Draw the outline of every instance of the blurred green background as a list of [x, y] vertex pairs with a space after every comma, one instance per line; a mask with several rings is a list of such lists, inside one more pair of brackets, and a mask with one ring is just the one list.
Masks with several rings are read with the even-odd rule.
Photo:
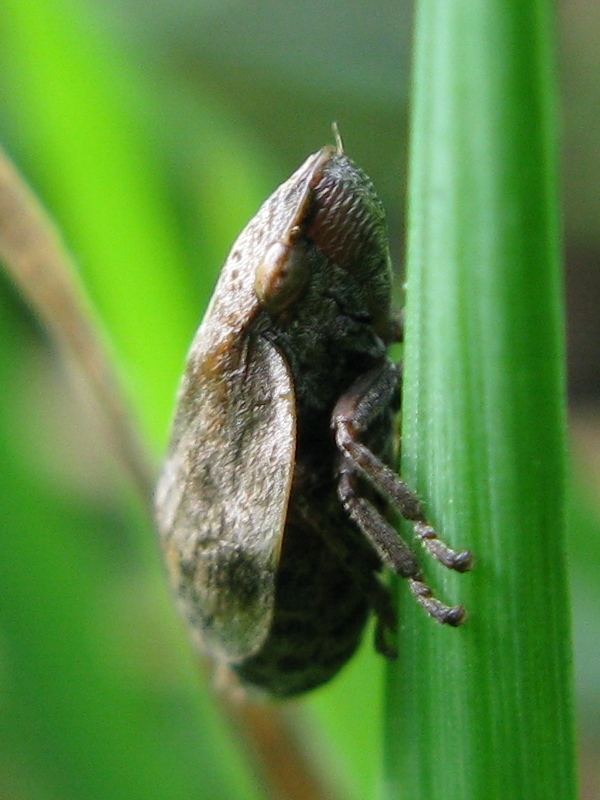
[[[231, 242], [262, 201], [311, 152], [331, 141], [330, 122], [337, 120], [348, 152], [371, 175], [387, 208], [394, 259], [401, 273], [411, 3], [382, 1], [291, 4], [288, 0], [233, 1], [4, 0], [0, 6], [0, 138], [59, 223], [112, 342], [142, 428], [158, 459], [165, 444], [175, 391], [186, 350]], [[213, 703], [168, 598], [152, 533], [135, 497], [105, 448], [86, 399], [77, 394], [35, 320], [4, 276], [0, 276], [0, 576], [0, 798], [259, 798], [261, 785], [238, 753]], [[600, 83], [600, 6], [588, 0], [559, 7], [559, 39], [562, 103], [565, 248], [567, 266], [569, 370], [574, 486], [569, 535], [573, 584], [576, 671], [584, 797], [600, 796], [600, 511]], [[369, 797], [378, 779], [381, 664], [366, 645], [338, 680], [299, 705], [306, 737], [328, 777], [352, 797]]]

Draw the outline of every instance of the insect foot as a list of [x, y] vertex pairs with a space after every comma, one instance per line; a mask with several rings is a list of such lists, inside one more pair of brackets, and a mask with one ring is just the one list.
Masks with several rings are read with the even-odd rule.
[[380, 654], [395, 657], [394, 634], [399, 624], [394, 599], [379, 574], [385, 564], [407, 579], [414, 596], [434, 619], [456, 626], [465, 619], [465, 609], [442, 604], [424, 582], [417, 558], [386, 519], [393, 508], [414, 523], [416, 536], [432, 556], [451, 569], [463, 571], [471, 567], [470, 553], [453, 551], [437, 537], [414, 494], [390, 467], [396, 462], [394, 417], [399, 405], [400, 369], [387, 357], [388, 346], [401, 337], [401, 325], [392, 305], [392, 273], [383, 207], [368, 176], [347, 157], [337, 136], [336, 145], [316, 151], [268, 198], [236, 240], [222, 270], [207, 311], [191, 345], [179, 393], [169, 449], [155, 497], [156, 514], [165, 563], [181, 611], [203, 651], [237, 676], [241, 687], [280, 699], [298, 695], [329, 681], [357, 651], [370, 614], [377, 616], [375, 643]]
[[421, 580], [417, 578], [410, 578], [409, 583], [410, 589], [417, 600], [424, 608], [430, 616], [439, 622], [454, 627], [458, 627], [468, 618], [464, 606], [460, 605], [451, 607], [444, 604], [435, 598], [430, 588]]
[[[414, 528], [415, 536], [423, 545], [434, 558], [448, 568], [461, 573], [469, 571], [473, 565], [473, 558], [471, 552], [467, 550], [459, 551], [458, 552], [450, 548], [446, 543], [439, 539], [435, 530], [426, 520], [423, 516], [419, 519], [414, 520]], [[409, 520], [414, 518], [407, 517]]]

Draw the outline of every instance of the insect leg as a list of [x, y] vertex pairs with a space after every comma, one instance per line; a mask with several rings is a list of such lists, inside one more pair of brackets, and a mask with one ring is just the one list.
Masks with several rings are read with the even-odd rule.
[[414, 556], [392, 527], [379, 513], [370, 502], [357, 494], [355, 474], [360, 474], [407, 519], [412, 521], [416, 537], [420, 540], [429, 553], [445, 566], [460, 572], [467, 571], [473, 565], [470, 551], [455, 551], [442, 541], [426, 518], [420, 501], [408, 486], [359, 439], [382, 413], [389, 413], [400, 382], [399, 369], [387, 359], [381, 366], [361, 376], [336, 405], [332, 419], [337, 444], [342, 456], [342, 466], [340, 474], [339, 495], [349, 514], [373, 543], [382, 557], [397, 573], [410, 579], [412, 592], [433, 617], [449, 624], [460, 624], [464, 615], [462, 607], [450, 608], [435, 599], [430, 590], [423, 582]]
[[461, 624], [467, 616], [463, 605], [449, 606], [436, 599], [430, 587], [424, 582], [420, 568], [414, 554], [392, 526], [368, 500], [357, 493], [356, 486], [357, 470], [349, 459], [344, 459], [338, 488], [339, 496], [350, 517], [358, 526], [372, 544], [384, 562], [400, 576], [408, 579], [410, 589], [417, 600], [425, 609], [430, 616], [442, 623], [455, 627]]
[[388, 410], [397, 392], [400, 379], [399, 368], [387, 359], [381, 367], [372, 370], [357, 380], [347, 393], [337, 402], [333, 413], [332, 422], [339, 450], [373, 486], [397, 508], [404, 518], [413, 522], [416, 537], [434, 558], [448, 568], [461, 572], [468, 571], [472, 565], [472, 554], [468, 551], [455, 551], [439, 538], [434, 528], [426, 519], [421, 503], [415, 494], [399, 476], [360, 441], [360, 437], [380, 414]]

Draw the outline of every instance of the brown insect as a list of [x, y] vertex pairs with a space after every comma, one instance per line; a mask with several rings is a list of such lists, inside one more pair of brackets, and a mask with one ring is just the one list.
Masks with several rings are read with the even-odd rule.
[[234, 671], [243, 685], [256, 687], [275, 697], [290, 697], [320, 685], [334, 676], [356, 650], [371, 610], [377, 615], [376, 649], [385, 656], [395, 657], [396, 610], [379, 574], [384, 564], [406, 579], [417, 601], [439, 622], [458, 627], [466, 618], [463, 606], [450, 607], [437, 600], [423, 580], [417, 559], [387, 519], [393, 508], [413, 523], [415, 535], [433, 557], [452, 570], [465, 571], [472, 565], [469, 551], [454, 552], [438, 538], [415, 495], [391, 468], [396, 460], [393, 418], [399, 404], [400, 370], [386, 355], [387, 345], [400, 339], [400, 327], [391, 309], [392, 276], [383, 208], [368, 177], [344, 153], [338, 137], [337, 145], [315, 152], [263, 205], [237, 239], [225, 264], [206, 315], [192, 343], [179, 396], [170, 449], [157, 491], [156, 506], [161, 538], [170, 577], [183, 612], [205, 652]]

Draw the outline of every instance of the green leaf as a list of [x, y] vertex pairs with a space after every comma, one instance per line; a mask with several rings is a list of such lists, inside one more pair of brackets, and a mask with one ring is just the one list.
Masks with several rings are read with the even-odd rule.
[[385, 796], [428, 800], [575, 797], [569, 597], [564, 554], [565, 494], [565, 418], [563, 329], [556, 177], [556, 109], [550, 3], [454, 2], [423, 0], [417, 5], [409, 193], [405, 389], [403, 417], [403, 474], [424, 500], [429, 516], [447, 542], [473, 550], [477, 564], [470, 575], [449, 574], [440, 565], [426, 563], [425, 575], [439, 597], [449, 603], [464, 602], [471, 617], [461, 629], [443, 629], [428, 620], [401, 585], [401, 656], [389, 672]]

